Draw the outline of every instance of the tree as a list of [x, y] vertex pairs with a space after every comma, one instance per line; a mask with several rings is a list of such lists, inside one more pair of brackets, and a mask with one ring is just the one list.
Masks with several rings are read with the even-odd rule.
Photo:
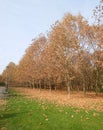
[[15, 63], [11, 62], [10, 62], [5, 69], [2, 74], [3, 83], [4, 81], [5, 83], [6, 79], [8, 80], [8, 84], [11, 84], [15, 82], [15, 75], [16, 67]]
[[56, 66], [57, 67], [59, 68], [58, 75], [59, 73], [59, 77], [63, 77], [66, 83], [68, 91], [69, 96], [70, 95], [70, 91], [71, 81], [72, 80], [74, 76], [73, 73], [73, 69], [74, 69], [73, 65], [75, 61], [74, 60], [75, 55], [77, 55], [78, 50], [80, 46], [79, 47], [78, 41], [78, 37], [77, 33], [78, 27], [78, 20], [79, 16], [76, 17], [71, 15], [72, 14], [68, 14], [63, 18], [62, 22], [56, 22], [54, 26], [53, 25], [52, 30], [49, 35], [49, 41], [52, 45], [53, 49], [54, 47], [55, 57], [58, 57], [54, 59], [57, 59], [56, 62], [57, 63]]
[[34, 81], [37, 85], [40, 79], [41, 79], [40, 76], [41, 78], [40, 69], [41, 71], [40, 62], [40, 58], [41, 54], [44, 49], [46, 45], [46, 37], [44, 35], [40, 35], [38, 38], [34, 39], [32, 44], [28, 47], [25, 54], [21, 60], [18, 66], [17, 72], [18, 76], [16, 76], [20, 78], [18, 79], [22, 81], [20, 82], [24, 82], [29, 83], [29, 85], [33, 87], [34, 85]]

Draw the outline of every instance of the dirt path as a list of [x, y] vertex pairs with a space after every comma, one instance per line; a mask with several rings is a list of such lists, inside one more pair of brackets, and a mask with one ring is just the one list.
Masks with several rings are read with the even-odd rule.
[[35, 98], [33, 99], [37, 98], [41, 100], [42, 99], [44, 100], [45, 99], [50, 101], [53, 102], [65, 105], [67, 105], [75, 107], [89, 109], [93, 109], [99, 111], [103, 111], [103, 97], [101, 96], [102, 97], [98, 96], [93, 95], [95, 94], [90, 94], [86, 96], [83, 95], [83, 93], [72, 93], [70, 99], [68, 99], [67, 93], [63, 91], [54, 91], [50, 92], [49, 90], [41, 90], [41, 91], [37, 89], [23, 88], [13, 88], [17, 91], [18, 91], [23, 94], [26, 95], [31, 98]]
[[4, 98], [4, 93], [6, 89], [5, 87], [0, 86], [0, 111], [2, 108], [2, 106], [6, 104], [6, 100]]
[[4, 96], [4, 92], [6, 91], [6, 88], [1, 86], [0, 87], [0, 98], [1, 100]]

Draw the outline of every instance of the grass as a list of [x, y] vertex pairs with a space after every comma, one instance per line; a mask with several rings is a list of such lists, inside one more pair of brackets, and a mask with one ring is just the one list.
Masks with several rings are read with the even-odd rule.
[[3, 109], [0, 109], [0, 129], [3, 130], [90, 130], [102, 130], [103, 128], [103, 112], [92, 111], [74, 108], [73, 108], [66, 106], [61, 106], [56, 104], [50, 103], [47, 101], [40, 101], [32, 99], [28, 99], [22, 96], [15, 92], [10, 90], [10, 96], [7, 100], [7, 104], [0, 107]]

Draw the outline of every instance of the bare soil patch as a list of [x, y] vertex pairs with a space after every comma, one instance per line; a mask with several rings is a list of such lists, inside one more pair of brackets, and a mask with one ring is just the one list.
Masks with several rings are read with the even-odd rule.
[[40, 91], [39, 89], [22, 88], [12, 88], [14, 89], [22, 94], [26, 95], [28, 98], [32, 98], [42, 100], [47, 100], [51, 102], [53, 102], [64, 105], [68, 105], [73, 107], [87, 109], [92, 110], [103, 111], [103, 95], [99, 96], [96, 96], [95, 93], [88, 93], [88, 94], [84, 96], [85, 95], [81, 92], [77, 93], [78, 92], [73, 92], [72, 91], [71, 96], [69, 99], [67, 93], [64, 91], [51, 91], [51, 92], [48, 90], [44, 90], [44, 89]]

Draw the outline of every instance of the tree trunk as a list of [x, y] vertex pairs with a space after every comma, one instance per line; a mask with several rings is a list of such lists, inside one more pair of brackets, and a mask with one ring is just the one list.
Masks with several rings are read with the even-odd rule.
[[84, 97], [86, 94], [86, 84], [84, 79], [83, 81], [83, 87]]
[[71, 84], [69, 79], [68, 77], [67, 83], [67, 87], [68, 99], [70, 99], [71, 89]]
[[49, 83], [50, 93], [52, 89], [51, 85], [51, 81], [49, 79]]
[[96, 78], [96, 82], [95, 91], [97, 97], [98, 94], [98, 82]]
[[68, 85], [67, 88], [68, 95], [68, 99], [70, 99], [70, 85]]
[[39, 88], [41, 92], [41, 80], [39, 80]]
[[96, 74], [96, 78], [95, 87], [95, 91], [97, 97], [98, 94], [98, 85], [99, 73], [97, 68]]
[[44, 81], [44, 89], [46, 89], [47, 82], [45, 78]]
[[70, 95], [71, 93], [70, 92], [71, 88], [70, 77], [67, 73], [65, 76], [67, 77], [65, 77], [66, 81], [67, 91], [68, 99], [70, 99]]
[[35, 80], [33, 78], [33, 89], [35, 86]]
[[39, 81], [37, 79], [36, 83], [37, 81], [36, 85], [37, 87], [35, 88], [39, 89]]
[[54, 88], [56, 92], [57, 88], [55, 84], [55, 88]]
[[85, 96], [86, 94], [86, 90], [85, 85], [83, 85], [83, 90]]

